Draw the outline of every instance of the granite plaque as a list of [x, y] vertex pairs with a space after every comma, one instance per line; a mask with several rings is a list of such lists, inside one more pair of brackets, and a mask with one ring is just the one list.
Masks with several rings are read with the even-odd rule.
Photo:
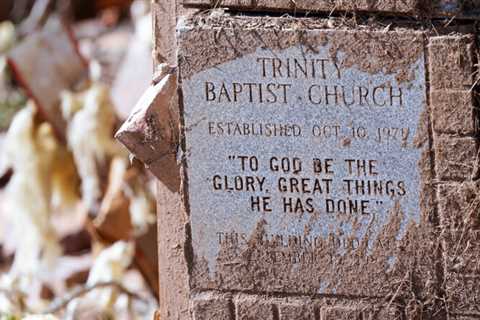
[[[426, 106], [425, 58], [422, 32], [380, 32], [308, 30], [300, 38], [295, 31], [272, 32], [262, 29], [255, 35], [243, 29], [234, 41], [242, 41], [250, 46], [232, 44], [229, 34], [219, 35], [219, 31], [186, 26], [180, 30], [182, 87], [184, 100], [185, 155], [194, 260], [193, 276], [195, 287], [208, 288], [337, 294], [352, 293], [377, 294], [381, 287], [376, 285], [396, 269], [400, 247], [421, 219], [422, 149], [418, 147], [419, 129]], [[359, 275], [357, 268], [365, 268]]]

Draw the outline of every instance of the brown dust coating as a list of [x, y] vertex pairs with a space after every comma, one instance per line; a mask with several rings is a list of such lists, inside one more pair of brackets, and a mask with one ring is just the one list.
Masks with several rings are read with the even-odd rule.
[[225, 7], [243, 10], [253, 10], [257, 11], [268, 10], [274, 10], [294, 12], [315, 12], [350, 11], [395, 13], [402, 14], [415, 14], [420, 13], [420, 10], [433, 5], [429, 2], [427, 6], [426, 0], [358, 0], [354, 1], [350, 0], [298, 0], [294, 1], [288, 0], [193, 0], [183, 0], [183, 4], [187, 6], [204, 7], [212, 8]]
[[474, 83], [474, 74], [473, 70], [474, 60], [474, 50], [475, 46], [473, 33], [466, 35], [452, 35], [436, 37], [431, 37], [429, 46], [430, 59], [436, 63], [430, 63], [431, 87], [435, 90], [442, 90], [446, 89], [453, 90], [471, 90]]
[[235, 300], [236, 310], [236, 316], [238, 320], [262, 319], [265, 320], [274, 320], [274, 302], [270, 301], [264, 297], [257, 296], [253, 297], [238, 295]]
[[228, 294], [224, 295], [218, 295], [207, 292], [199, 295], [193, 300], [192, 305], [193, 316], [194, 320], [211, 320], [215, 319], [222, 320], [234, 320], [234, 316], [231, 311], [230, 304], [230, 297]]
[[[290, 263], [284, 260], [273, 264], [270, 258], [272, 251], [282, 252], [286, 255], [303, 250], [299, 248], [286, 248], [263, 244], [255, 240], [264, 230], [260, 225], [247, 247], [224, 246], [219, 254], [214, 279], [210, 278], [206, 264], [197, 262], [194, 268], [193, 285], [195, 289], [207, 289], [275, 293], [287, 293], [311, 295], [323, 294], [356, 297], [357, 299], [372, 298], [400, 301], [412, 301], [424, 304], [425, 309], [429, 307], [424, 301], [434, 305], [435, 301], [429, 301], [430, 295], [435, 296], [436, 275], [434, 271], [434, 254], [437, 248], [435, 238], [431, 230], [411, 224], [404, 239], [398, 242], [396, 238], [403, 213], [396, 207], [392, 219], [375, 242], [371, 253], [367, 254], [367, 236], [361, 243], [359, 248], [355, 250], [349, 248], [343, 256], [339, 255], [335, 247], [324, 241], [315, 250], [316, 261], [312, 263]], [[421, 295], [412, 296], [410, 291], [413, 287]], [[391, 266], [388, 259], [393, 256], [397, 258]]]
[[342, 68], [356, 67], [361, 71], [376, 74], [382, 72], [386, 74], [396, 74], [398, 82], [412, 81], [414, 76], [410, 67], [419, 60], [424, 51], [424, 36], [423, 32], [409, 31], [402, 29], [387, 32], [371, 27], [362, 30], [354, 30], [347, 27], [333, 30], [329, 28], [328, 20], [269, 18], [256, 19], [241, 17], [217, 17], [195, 16], [186, 21], [185, 26], [180, 27], [179, 34], [179, 60], [181, 67], [181, 75], [183, 79], [188, 79], [197, 73], [217, 66], [221, 64], [254, 52], [259, 48], [272, 51], [273, 57], [277, 51], [300, 45], [306, 54], [316, 53], [320, 46], [329, 45], [330, 59], [338, 59], [340, 52], [345, 55], [342, 61]]
[[433, 122], [435, 133], [463, 135], [474, 135], [477, 130], [476, 118], [477, 114], [476, 109], [474, 105], [472, 92], [467, 90], [459, 91], [451, 91], [439, 90], [431, 93], [431, 101], [433, 116]]
[[354, 300], [348, 297], [326, 297], [316, 298], [309, 296], [283, 296], [261, 295], [249, 293], [224, 293], [217, 291], [203, 291], [205, 292], [194, 293], [192, 299], [192, 315], [195, 320], [204, 319], [227, 320], [331, 320], [403, 320], [402, 313], [396, 301], [385, 306], [380, 300], [372, 299], [366, 301]]
[[449, 309], [455, 312], [480, 314], [480, 288], [478, 284], [478, 276], [480, 272], [480, 219], [478, 215], [480, 211], [480, 182], [470, 182], [441, 184], [438, 189], [439, 207], [443, 242], [445, 250], [445, 280], [448, 298], [447, 303]]
[[435, 153], [437, 178], [444, 181], [467, 181], [472, 179], [478, 177], [478, 143], [477, 139], [468, 137], [464, 138], [447, 137], [443, 136], [435, 138]]

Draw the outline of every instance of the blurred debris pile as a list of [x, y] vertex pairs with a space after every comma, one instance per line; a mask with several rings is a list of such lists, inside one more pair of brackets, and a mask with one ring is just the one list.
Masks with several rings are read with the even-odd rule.
[[155, 206], [152, 179], [142, 166], [129, 160], [127, 152], [114, 140], [113, 134], [149, 84], [152, 76], [150, 11], [148, 1], [102, 0], [98, 1], [60, 0], [16, 1], [2, 0], [0, 9], [0, 38], [0, 319], [153, 319], [158, 289]]
[[4, 130], [8, 128], [8, 126], [16, 112], [26, 103], [26, 96], [23, 91], [14, 84], [14, 80], [7, 64], [7, 60], [5, 54], [14, 46], [16, 39], [15, 27], [11, 22], [8, 21], [0, 23], [0, 130]]

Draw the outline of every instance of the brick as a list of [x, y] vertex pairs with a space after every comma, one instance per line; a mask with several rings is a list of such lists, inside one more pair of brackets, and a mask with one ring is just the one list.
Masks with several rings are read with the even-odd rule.
[[479, 222], [473, 220], [477, 218], [476, 212], [480, 209], [480, 201], [478, 193], [480, 186], [480, 182], [463, 182], [465, 183], [441, 184], [438, 188], [438, 207], [441, 224], [443, 229], [458, 230], [464, 228], [466, 224], [474, 226]]
[[477, 158], [477, 141], [472, 138], [456, 138], [436, 137], [434, 145], [435, 145], [435, 163], [437, 178], [442, 181], [461, 180], [463, 181], [472, 179], [476, 173], [475, 174], [475, 169]]
[[464, 36], [443, 36], [431, 38], [429, 48], [430, 71], [431, 85], [432, 89], [469, 90], [473, 85], [474, 58], [473, 60], [474, 38], [473, 34]]
[[236, 320], [274, 320], [273, 304], [261, 298], [241, 298], [236, 301]]
[[320, 319], [323, 320], [362, 320], [362, 311], [357, 308], [343, 307], [328, 307], [326, 308], [322, 308], [320, 315]]
[[447, 273], [474, 274], [480, 274], [480, 263], [479, 259], [480, 249], [480, 230], [473, 230], [469, 228], [464, 229], [445, 231], [442, 235], [444, 243], [445, 249], [444, 253]]
[[196, 298], [193, 302], [193, 320], [235, 320], [232, 314], [231, 307], [231, 301], [223, 297], [218, 297], [210, 294], [204, 297]]
[[480, 262], [479, 258], [480, 250], [480, 230], [473, 230], [467, 227], [462, 229], [445, 231], [442, 235], [444, 246], [445, 276], [445, 288], [447, 299], [447, 308], [450, 312], [457, 313], [480, 314]]
[[438, 188], [438, 208], [442, 233], [442, 238], [444, 249], [444, 258], [446, 274], [449, 275], [453, 273], [470, 274], [480, 274], [480, 261], [478, 257], [480, 253], [480, 223], [478, 213], [480, 209], [480, 199], [478, 192], [480, 186], [480, 182], [472, 182], [468, 183], [460, 183], [441, 185]]
[[293, 303], [285, 303], [279, 305], [279, 310], [280, 320], [315, 320], [314, 305], [307, 301], [303, 302]]
[[446, 282], [447, 307], [450, 312], [454, 314], [464, 314], [475, 315], [477, 319], [480, 318], [480, 273], [474, 274], [462, 274], [450, 272], [446, 274], [445, 284]]
[[391, 306], [387, 307], [389, 308], [384, 307], [366, 308], [365, 307], [362, 311], [362, 320], [399, 320], [403, 319], [402, 314], [398, 308]]
[[475, 111], [473, 100], [473, 94], [469, 91], [445, 91], [432, 91], [431, 96], [431, 101], [433, 112], [433, 120], [434, 130], [439, 133], [443, 133], [467, 135], [475, 134], [476, 130]]
[[438, 205], [444, 250], [445, 276], [445, 286], [447, 298], [447, 309], [454, 313], [480, 313], [480, 262], [479, 258], [480, 252], [480, 226], [478, 213], [480, 209], [480, 201], [479, 192], [480, 182], [466, 182], [462, 183], [446, 184], [438, 186]]

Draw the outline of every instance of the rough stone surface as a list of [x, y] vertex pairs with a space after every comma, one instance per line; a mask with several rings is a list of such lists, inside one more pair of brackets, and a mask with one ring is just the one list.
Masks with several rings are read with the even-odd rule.
[[437, 178], [443, 181], [450, 181], [454, 180], [461, 181], [467, 181], [473, 179], [477, 174], [478, 142], [475, 138], [451, 138], [442, 136], [435, 139], [435, 153]]
[[[158, 253], [159, 275], [159, 309], [157, 313], [158, 318], [164, 320], [181, 320], [192, 319], [190, 307], [190, 297], [188, 255], [189, 250], [188, 237], [188, 225], [189, 221], [180, 183], [166, 184], [160, 180], [157, 184]], [[165, 63], [176, 66], [176, 47], [175, 30], [177, 13], [183, 13], [177, 0], [154, 0], [152, 4], [153, 23], [155, 35], [154, 40], [154, 65], [159, 65]], [[151, 164], [152, 171], [168, 173], [169, 177], [166, 181], [181, 181], [182, 169], [177, 162], [176, 154], [171, 154]], [[178, 96], [175, 96], [169, 110], [179, 110], [178, 103]], [[169, 141], [175, 145], [179, 145], [179, 141]], [[172, 185], [177, 186], [172, 189]]]
[[152, 0], [153, 23], [155, 34], [153, 45], [154, 49], [154, 58], [156, 63], [167, 63], [171, 65], [177, 65], [176, 56], [176, 40], [175, 33], [177, 23], [177, 19], [194, 11], [185, 8], [180, 4], [180, 0]]
[[116, 138], [123, 143], [134, 156], [145, 164], [155, 176], [172, 190], [178, 190], [181, 181], [167, 169], [175, 170], [176, 164], [174, 166], [170, 165], [170, 159], [176, 157], [178, 138], [178, 132], [177, 125], [178, 121], [177, 112], [171, 110], [172, 102], [176, 103], [176, 99], [177, 79], [176, 74], [166, 74], [158, 84], [153, 84], [148, 88], [135, 107], [132, 114], [122, 126], [116, 134]]
[[336, 307], [331, 307], [329, 308], [324, 308], [321, 312], [321, 320], [359, 320], [363, 319], [362, 316], [362, 312], [359, 310], [354, 308]]
[[452, 90], [472, 90], [473, 83], [473, 59], [474, 35], [467, 35], [465, 36], [446, 36], [434, 37], [430, 39], [429, 56], [430, 63], [431, 85], [432, 89], [437, 90], [447, 89]]
[[478, 307], [480, 299], [480, 271], [479, 260], [480, 248], [478, 244], [480, 239], [478, 214], [480, 207], [478, 196], [479, 189], [478, 178], [478, 142], [477, 131], [478, 115], [475, 110], [477, 101], [473, 98], [476, 94], [472, 74], [476, 74], [474, 55], [475, 43], [472, 35], [455, 35], [430, 39], [430, 74], [433, 89], [430, 94], [433, 111], [434, 136], [435, 164], [437, 187], [437, 207], [441, 231], [443, 262], [443, 279], [445, 294], [445, 308], [448, 312], [448, 319], [480, 319], [480, 311]]
[[403, 312], [397, 307], [391, 305], [393, 304], [387, 304], [376, 308], [366, 307], [361, 308], [363, 320], [400, 320], [405, 318]]
[[[480, 298], [480, 289], [478, 285], [480, 276], [478, 272], [474, 274], [469, 274], [453, 272], [449, 272], [446, 277], [447, 303], [452, 314], [469, 315], [476, 319], [480, 318], [480, 310], [479, 306]], [[480, 240], [480, 237], [477, 237], [476, 241]]]
[[480, 269], [480, 221], [478, 215], [480, 208], [480, 199], [479, 194], [480, 182], [465, 182], [463, 183], [443, 184], [439, 186], [439, 211], [443, 235], [445, 263], [445, 278], [448, 308], [454, 313], [470, 314], [474, 313], [480, 315], [480, 291], [479, 287]]
[[197, 297], [193, 300], [193, 320], [235, 320], [235, 316], [232, 312], [231, 302], [228, 298], [209, 294], [207, 294]]
[[441, 184], [438, 189], [438, 208], [441, 219], [441, 225], [446, 230], [461, 230], [465, 225], [470, 226], [474, 226], [479, 223], [478, 218], [476, 214], [479, 208], [480, 200], [478, 193], [480, 186], [479, 182], [465, 182], [461, 183]]
[[462, 135], [472, 135], [476, 133], [477, 127], [477, 111], [474, 105], [472, 91], [448, 91], [440, 90], [431, 92], [431, 101], [433, 112], [433, 118], [434, 128], [437, 133], [455, 134]]
[[243, 10], [252, 10], [261, 11], [269, 10], [294, 12], [328, 12], [343, 11], [378, 12], [388, 14], [405, 14], [412, 15], [423, 14], [437, 16], [448, 16], [456, 14], [462, 14], [462, 0], [368, 0], [298, 0], [294, 1], [288, 0], [189, 0], [183, 0], [184, 5], [188, 6], [213, 8], [224, 7]]
[[274, 320], [274, 305], [272, 302], [260, 297], [239, 297], [236, 301], [236, 320]]
[[307, 301], [302, 302], [282, 303], [279, 306], [279, 320], [288, 320], [292, 319], [301, 320], [315, 320], [315, 311], [312, 304]]
[[230, 8], [235, 10], [250, 11], [268, 11], [287, 12], [292, 14], [301, 13], [312, 13], [310, 12], [332, 15], [348, 12], [374, 13], [386, 15], [402, 15], [419, 17], [454, 17], [464, 19], [480, 19], [480, 3], [476, 0], [297, 0], [295, 1], [287, 0], [184, 0], [183, 4], [188, 7], [207, 8]]

